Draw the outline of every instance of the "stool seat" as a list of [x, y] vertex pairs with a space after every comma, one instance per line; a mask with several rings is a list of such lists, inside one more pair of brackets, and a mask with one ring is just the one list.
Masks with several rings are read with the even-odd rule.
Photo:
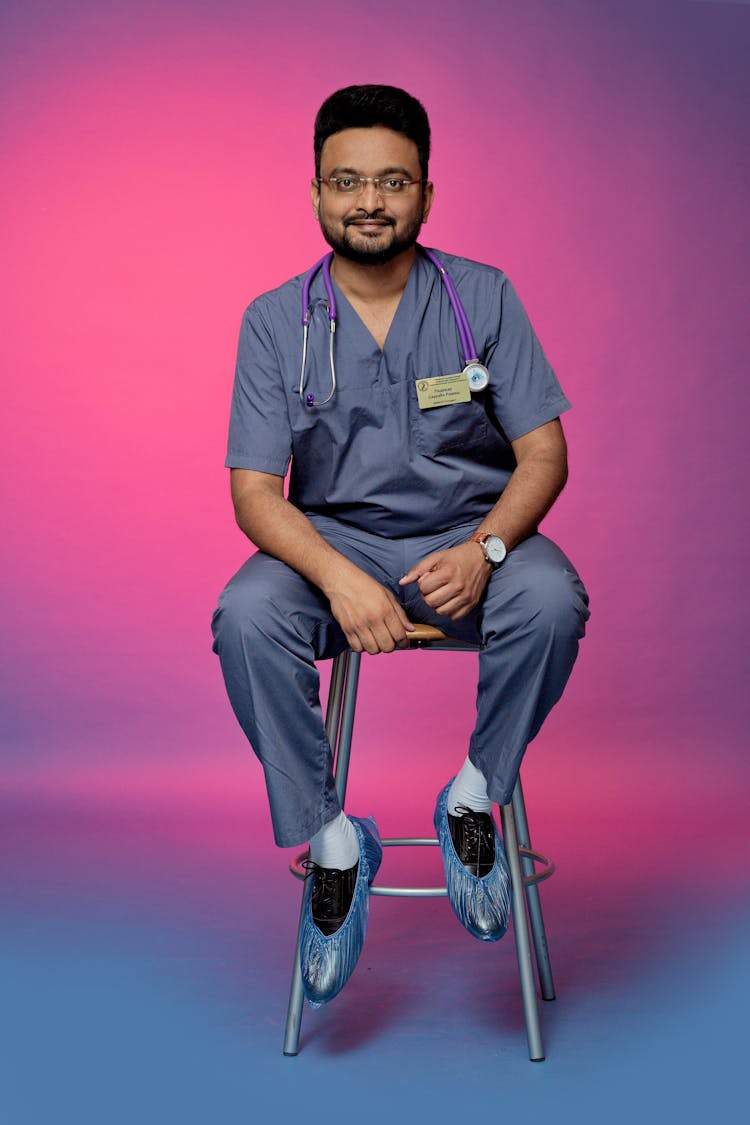
[[[511, 803], [500, 806], [503, 840], [512, 882], [512, 915], [530, 1060], [541, 1061], [544, 1057], [531, 951], [532, 943], [542, 999], [554, 1001], [555, 995], [546, 936], [537, 884], [555, 873], [552, 861], [531, 848], [523, 791], [518, 777]], [[342, 808], [345, 800], [361, 657], [360, 653], [347, 650], [334, 658], [326, 714], [326, 731], [333, 756], [336, 789]], [[284, 1055], [297, 1055], [304, 997], [299, 956], [301, 923], [304, 904], [303, 895], [285, 1032]], [[436, 627], [426, 624], [416, 624], [408, 635], [410, 648], [477, 652], [481, 646], [452, 638]], [[445, 887], [390, 887], [374, 884], [369, 887], [372, 895], [422, 898], [448, 895]], [[400, 837], [382, 840], [384, 846], [438, 846], [437, 838]], [[289, 865], [293, 875], [304, 879], [304, 863], [309, 853], [305, 850]], [[543, 868], [540, 872], [535, 869], [537, 863]]]
[[407, 633], [409, 645], [413, 647], [440, 650], [467, 651], [479, 651], [480, 645], [450, 637], [437, 627], [426, 624], [417, 623], [411, 632]]

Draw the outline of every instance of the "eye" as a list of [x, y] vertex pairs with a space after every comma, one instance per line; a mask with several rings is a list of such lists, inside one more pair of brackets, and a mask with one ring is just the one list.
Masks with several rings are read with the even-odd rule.
[[382, 186], [388, 193], [395, 193], [399, 192], [403, 189], [405, 181], [397, 178], [389, 177], [382, 181]]
[[337, 190], [344, 192], [353, 192], [359, 185], [359, 180], [349, 176], [341, 176], [332, 178]]

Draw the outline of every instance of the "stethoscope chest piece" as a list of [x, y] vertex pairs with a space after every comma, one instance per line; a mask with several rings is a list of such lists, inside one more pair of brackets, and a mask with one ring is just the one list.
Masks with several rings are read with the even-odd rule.
[[471, 362], [463, 369], [468, 382], [470, 391], [474, 393], [482, 391], [489, 385], [490, 377], [487, 368], [483, 365], [477, 362]]

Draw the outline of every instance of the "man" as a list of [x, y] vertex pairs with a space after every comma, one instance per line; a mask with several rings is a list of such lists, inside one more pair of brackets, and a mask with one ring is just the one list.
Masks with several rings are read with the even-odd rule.
[[[214, 616], [215, 643], [232, 706], [265, 772], [276, 842], [287, 847], [309, 840], [312, 884], [302, 928], [301, 963], [305, 994], [316, 1005], [338, 993], [356, 965], [366, 930], [368, 889], [380, 863], [381, 847], [374, 821], [345, 816], [336, 797], [318, 694], [317, 659], [333, 657], [346, 647], [374, 654], [405, 646], [413, 621], [430, 623], [459, 638], [481, 644], [476, 724], [465, 761], [438, 797], [435, 820], [452, 908], [469, 931], [482, 940], [498, 940], [509, 922], [509, 874], [490, 807], [510, 800], [522, 755], [566, 685], [588, 614], [584, 588], [567, 558], [536, 529], [566, 481], [566, 446], [558, 415], [569, 406], [507, 278], [497, 269], [418, 247], [417, 237], [432, 208], [434, 190], [428, 178], [430, 135], [427, 115], [417, 99], [391, 86], [355, 86], [333, 93], [316, 116], [312, 207], [333, 256], [320, 270], [261, 296], [246, 310], [240, 338], [227, 456], [237, 523], [259, 549], [227, 585]], [[291, 459], [289, 497], [283, 483]]]

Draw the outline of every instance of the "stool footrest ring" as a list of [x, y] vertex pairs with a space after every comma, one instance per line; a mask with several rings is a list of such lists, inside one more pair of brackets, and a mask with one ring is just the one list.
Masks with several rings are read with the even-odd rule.
[[[369, 889], [370, 895], [389, 897], [444, 897], [448, 894], [445, 886], [437, 887], [392, 887], [372, 884]], [[520, 856], [542, 865], [544, 870], [523, 875], [524, 886], [535, 885], [551, 877], [556, 869], [554, 862], [546, 856], [531, 849], [522, 846], [518, 848]], [[438, 840], [433, 837], [398, 837], [382, 839], [382, 847], [421, 846], [438, 846]], [[294, 858], [289, 866], [291, 874], [303, 881], [307, 873], [303, 865], [309, 858], [309, 849]]]
[[529, 848], [520, 845], [518, 850], [521, 857], [529, 859], [533, 862], [543, 865], [543, 870], [529, 874], [524, 874], [522, 878], [524, 886], [535, 885], [549, 878], [555, 873], [556, 867], [555, 863], [549, 858]]
[[[435, 887], [398, 887], [380, 886], [372, 884], [369, 889], [370, 895], [388, 897], [447, 897], [447, 890], [445, 886]], [[427, 837], [398, 837], [382, 839], [381, 844], [385, 847], [416, 846], [438, 846], [437, 838]], [[309, 851], [303, 851], [289, 865], [290, 873], [299, 879], [304, 879], [307, 874], [302, 864], [309, 859]]]
[[[392, 887], [373, 884], [370, 888], [370, 895], [389, 897], [413, 897], [418, 898], [447, 897], [447, 890], [444, 885], [437, 887]], [[383, 847], [420, 846], [438, 846], [438, 840], [434, 837], [397, 837], [382, 839]]]

